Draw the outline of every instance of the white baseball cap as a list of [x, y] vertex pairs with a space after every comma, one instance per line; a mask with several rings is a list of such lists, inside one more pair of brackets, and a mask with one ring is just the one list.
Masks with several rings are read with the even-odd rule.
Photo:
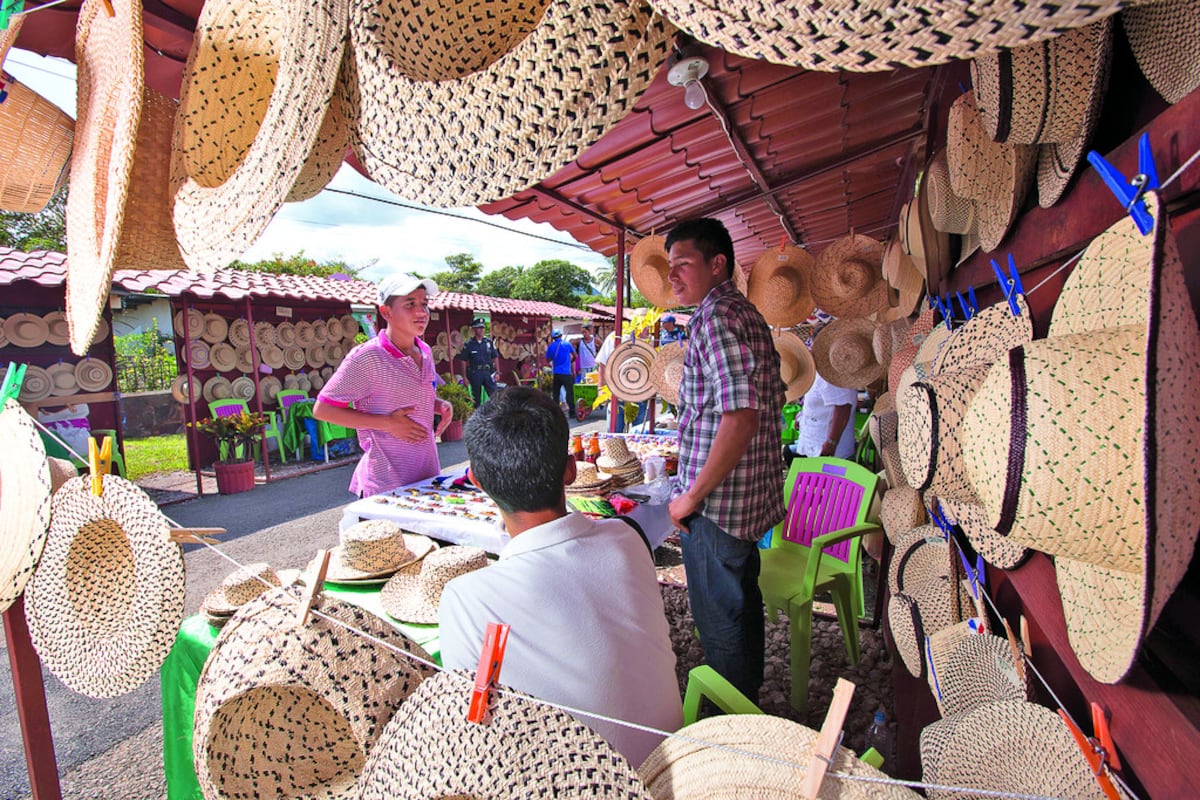
[[376, 305], [384, 305], [392, 297], [409, 295], [421, 287], [425, 288], [428, 297], [434, 297], [438, 292], [438, 285], [431, 279], [405, 273], [397, 273], [387, 276], [378, 282], [377, 287]]

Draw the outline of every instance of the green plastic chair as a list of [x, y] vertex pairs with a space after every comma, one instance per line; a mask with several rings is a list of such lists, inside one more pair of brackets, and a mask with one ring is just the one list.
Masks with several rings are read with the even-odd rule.
[[[213, 401], [209, 403], [210, 412], [214, 417], [223, 416], [232, 416], [243, 412], [251, 413], [246, 400], [230, 398]], [[281, 430], [278, 424], [276, 412], [272, 411], [263, 412], [268, 418], [268, 423], [264, 430], [264, 437], [274, 437], [277, 442], [281, 463], [286, 463], [285, 450]]]
[[[275, 398], [278, 403], [283, 425], [279, 427], [286, 427], [289, 408], [296, 402], [310, 399], [306, 391], [295, 389], [287, 389], [277, 392]], [[295, 447], [294, 458], [299, 459], [301, 455], [303, 444], [302, 439]], [[282, 460], [284, 449], [281, 437], [278, 441]]]
[[800, 711], [807, 711], [813, 600], [817, 592], [828, 591], [832, 596], [851, 665], [859, 661], [858, 618], [863, 613], [864, 601], [862, 579], [860, 537], [880, 529], [879, 525], [866, 521], [877, 482], [877, 476], [854, 462], [833, 458], [798, 458], [793, 461], [785, 485], [787, 516], [771, 533], [771, 546], [761, 552], [762, 565], [759, 582], [770, 617], [782, 610], [790, 618], [791, 706]]

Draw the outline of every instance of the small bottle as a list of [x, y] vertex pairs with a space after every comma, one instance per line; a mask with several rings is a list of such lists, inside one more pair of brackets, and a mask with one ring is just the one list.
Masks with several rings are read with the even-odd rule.
[[881, 709], [875, 713], [873, 721], [866, 734], [865, 743], [866, 748], [874, 748], [883, 757], [885, 769], [889, 769], [895, 758], [894, 745], [894, 736], [887, 722], [885, 711]]
[[600, 454], [599, 436], [595, 434], [593, 434], [589, 441], [585, 459], [589, 463], [595, 464]]
[[577, 461], [581, 461], [585, 460], [585, 454], [581, 435], [576, 434], [571, 436], [570, 447], [570, 453], [573, 459]]

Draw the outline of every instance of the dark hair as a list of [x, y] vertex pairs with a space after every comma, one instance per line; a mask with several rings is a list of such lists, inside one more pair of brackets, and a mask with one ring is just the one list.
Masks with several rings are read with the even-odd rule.
[[724, 255], [726, 259], [726, 266], [730, 276], [735, 265], [733, 244], [729, 232], [721, 221], [713, 218], [697, 218], [678, 223], [666, 236], [665, 247], [669, 251], [673, 244], [680, 241], [691, 241], [707, 261], [711, 261], [716, 255]]
[[568, 455], [569, 424], [561, 408], [546, 392], [530, 387], [509, 387], [498, 392], [476, 410], [465, 424], [464, 438], [472, 472], [482, 488], [504, 512], [545, 510], [557, 507], [564, 496], [564, 477]]

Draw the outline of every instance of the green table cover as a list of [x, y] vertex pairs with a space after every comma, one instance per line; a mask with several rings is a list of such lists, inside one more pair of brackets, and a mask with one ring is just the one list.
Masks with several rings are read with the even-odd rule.
[[[315, 400], [301, 400], [290, 406], [282, 433], [284, 447], [290, 452], [294, 452], [303, 440], [306, 432], [305, 421], [313, 416], [312, 412]], [[317, 426], [319, 441], [312, 444], [314, 453], [327, 442], [356, 436], [356, 430], [324, 421], [318, 421]]]

